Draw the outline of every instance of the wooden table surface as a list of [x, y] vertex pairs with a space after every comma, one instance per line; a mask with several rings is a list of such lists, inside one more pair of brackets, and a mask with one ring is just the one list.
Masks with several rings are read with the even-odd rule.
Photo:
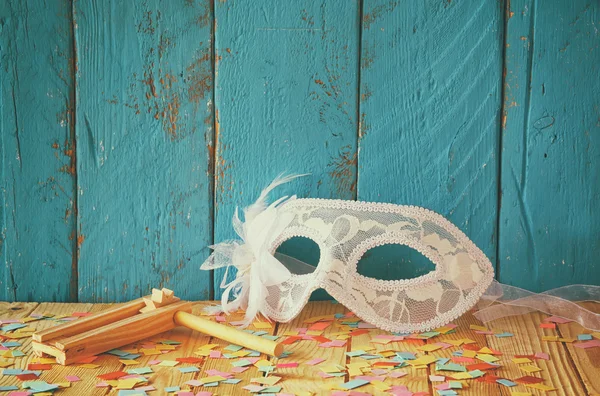
[[[482, 325], [472, 315], [468, 314], [455, 321], [458, 326], [455, 333], [439, 336], [424, 342], [434, 343], [446, 340], [468, 338], [476, 341], [480, 347], [486, 346], [502, 352], [501, 360], [502, 368], [495, 371], [497, 376], [513, 380], [525, 375], [511, 359], [517, 354], [547, 353], [551, 359], [535, 361], [542, 371], [531, 375], [543, 378], [545, 384], [555, 387], [556, 391], [546, 393], [520, 385], [510, 388], [500, 384], [467, 380], [468, 388], [457, 391], [461, 395], [510, 395], [513, 391], [528, 392], [534, 395], [600, 395], [600, 347], [585, 349], [575, 348], [572, 344], [541, 341], [543, 335], [559, 335], [566, 338], [590, 332], [573, 323], [559, 324], [556, 330], [538, 327], [546, 316], [537, 312], [526, 315], [498, 320], [490, 324], [489, 328], [514, 333], [513, 337], [499, 338], [492, 335], [479, 335], [468, 327], [472, 324]], [[280, 368], [275, 371], [283, 379], [278, 383], [287, 394], [300, 394], [307, 391], [316, 394], [330, 394], [322, 387], [348, 381], [347, 377], [322, 379], [318, 374], [326, 363], [344, 365], [361, 358], [347, 358], [345, 354], [354, 346], [367, 345], [375, 335], [386, 333], [372, 328], [367, 334], [351, 337], [345, 348], [319, 348], [317, 342], [303, 341], [287, 346], [286, 350], [293, 353], [284, 362], [299, 362], [298, 368]], [[94, 362], [101, 366], [96, 369], [86, 369], [75, 366], [64, 367], [56, 365], [41, 374], [41, 379], [49, 383], [64, 382], [67, 375], [78, 375], [82, 381], [73, 383], [71, 387], [57, 391], [56, 395], [89, 395], [118, 394], [105, 388], [95, 388], [99, 380], [96, 375], [126, 369], [115, 356], [102, 355]], [[183, 382], [207, 376], [204, 370], [215, 369], [226, 372], [232, 370], [231, 361], [227, 359], [207, 359], [199, 366], [200, 372], [183, 374], [175, 367], [152, 366], [154, 373], [149, 376], [149, 383], [157, 388], [151, 395], [166, 394], [164, 387], [179, 386], [183, 389], [190, 388]], [[8, 303], [2, 302], [0, 306], [0, 319], [27, 317], [31, 314], [71, 314], [75, 312], [99, 312], [109, 304]], [[199, 346], [210, 343], [227, 344], [184, 328], [177, 328], [164, 334], [163, 338], [181, 341], [182, 345], [175, 351], [159, 356], [164, 360], [173, 360], [177, 357], [192, 356]], [[311, 302], [295, 320], [286, 324], [275, 324], [271, 330], [272, 334], [280, 334], [306, 326], [304, 319], [316, 316], [348, 312], [344, 305], [327, 302]], [[411, 392], [426, 391], [432, 395], [437, 394], [428, 379], [430, 374], [451, 374], [447, 372], [435, 373], [435, 364], [425, 369], [402, 368], [409, 374], [400, 379], [388, 378], [384, 381], [391, 385], [406, 385]], [[193, 392], [208, 391], [221, 395], [251, 394], [240, 387], [249, 384], [250, 379], [261, 375], [254, 366], [235, 377], [243, 379], [238, 385], [222, 384], [214, 388], [192, 387]], [[394, 342], [386, 345], [372, 344], [377, 350], [412, 351], [420, 355], [427, 354], [417, 350], [418, 343]], [[18, 348], [28, 355], [15, 359], [12, 368], [25, 368], [34, 357], [31, 352], [30, 338], [20, 340], [24, 344]], [[20, 381], [15, 376], [0, 376], [0, 386], [19, 385]], [[427, 353], [439, 357], [447, 357], [461, 347], [452, 347], [447, 349]], [[389, 394], [376, 390], [373, 385], [365, 385], [355, 390], [371, 394]], [[55, 321], [43, 320], [31, 323], [37, 330], [55, 325]], [[139, 365], [127, 368], [145, 367], [154, 356], [141, 356]], [[315, 367], [303, 363], [315, 358], [322, 358], [327, 360]], [[600, 303], [583, 303], [590, 308], [600, 313]], [[324, 336], [339, 331], [334, 325], [324, 330]], [[193, 312], [198, 313], [207, 302], [197, 302]], [[240, 318], [233, 315], [232, 320]]]

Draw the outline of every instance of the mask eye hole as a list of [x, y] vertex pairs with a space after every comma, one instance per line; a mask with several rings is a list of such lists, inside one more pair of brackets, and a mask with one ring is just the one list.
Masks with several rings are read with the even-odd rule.
[[319, 262], [321, 253], [318, 244], [311, 239], [304, 237], [293, 237], [286, 240], [276, 249], [275, 256], [278, 259], [289, 269], [292, 274], [301, 275], [314, 272], [315, 269]]
[[386, 244], [369, 249], [364, 253], [358, 262], [357, 267], [357, 273], [365, 277], [383, 280], [403, 280], [415, 278], [425, 275], [436, 269], [435, 265], [426, 257], [416, 250], [408, 246], [400, 244]]

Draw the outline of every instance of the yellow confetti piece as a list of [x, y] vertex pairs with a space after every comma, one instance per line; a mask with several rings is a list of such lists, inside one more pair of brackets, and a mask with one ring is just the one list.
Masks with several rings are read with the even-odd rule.
[[458, 339], [460, 340], [445, 340], [441, 341], [455, 346], [460, 346], [464, 343], [462, 339]]
[[408, 360], [410, 361], [406, 362], [412, 366], [426, 366], [438, 360], [434, 357], [429, 355], [426, 355], [413, 360]]
[[268, 377], [253, 378], [252, 377], [251, 382], [256, 383], [263, 385], [273, 386], [274, 385], [282, 378], [280, 377], [274, 376], [270, 376]]
[[281, 334], [284, 336], [296, 336], [298, 335], [298, 331], [289, 330], [284, 332]]
[[378, 338], [376, 339], [371, 339], [369, 342], [377, 344], [385, 345], [391, 342], [393, 340], [389, 339], [382, 339]]
[[494, 352], [491, 349], [487, 347], [484, 347], [477, 351], [477, 353], [484, 354], [492, 354], [493, 356]]
[[251, 352], [247, 350], [241, 350], [234, 352], [231, 354], [237, 357], [243, 357], [247, 356], [252, 353]]
[[500, 360], [500, 359], [492, 355], [486, 354], [478, 354], [477, 353], [476, 358], [483, 361], [487, 363], [492, 363], [497, 361]]
[[483, 326], [480, 326], [472, 324], [471, 323], [470, 328], [471, 330], [482, 331], [488, 331], [488, 329], [487, 328]]
[[427, 344], [417, 348], [418, 350], [428, 352], [432, 352], [438, 350], [442, 348], [442, 346], [434, 344]]
[[272, 329], [272, 323], [266, 322], [253, 322], [253, 326], [257, 329]]
[[162, 351], [165, 350], [175, 350], [176, 348], [176, 346], [174, 345], [169, 345], [159, 344], [161, 345], [156, 345], [155, 349]]
[[264, 359], [260, 359], [262, 360], [258, 360], [255, 364], [254, 362], [254, 366], [259, 368], [265, 366], [270, 366], [272, 365], [270, 361]]
[[517, 364], [532, 363], [532, 361], [530, 359], [526, 358], [513, 358], [512, 361]]
[[396, 355], [395, 351], [391, 350], [381, 350], [383, 351], [378, 351], [377, 353], [382, 356], [386, 358], [391, 357]]
[[373, 386], [379, 390], [384, 392], [390, 389], [392, 387], [386, 383], [382, 381], [376, 380], [372, 380], [371, 383]]
[[462, 357], [473, 358], [475, 358], [477, 354], [475, 351], [469, 350], [463, 350], [462, 355]]
[[153, 355], [160, 355], [161, 353], [162, 352], [157, 349], [140, 349], [140, 352], [146, 356]]
[[530, 393], [526, 392], [513, 391], [512, 393], [511, 391], [511, 396], [534, 396]]
[[537, 372], [542, 371], [542, 369], [534, 365], [528, 365], [524, 366], [519, 366], [519, 369], [526, 372], [527, 373], [533, 373]]
[[218, 344], [206, 344], [199, 347], [198, 350], [211, 350], [220, 345]]
[[453, 373], [452, 376], [453, 378], [458, 379], [472, 379], [473, 377], [467, 372], [460, 372], [456, 373]]
[[15, 363], [7, 361], [1, 360], [0, 361], [0, 367], [5, 368], [10, 366], [14, 364]]
[[476, 341], [471, 339], [465, 338], [463, 339], [462, 340], [463, 344], [471, 344], [476, 343]]
[[133, 389], [133, 388], [140, 380], [136, 378], [128, 378], [130, 379], [119, 380], [116, 389], [120, 389], [124, 390]]
[[376, 349], [372, 346], [368, 345], [357, 345], [352, 347], [352, 351], [357, 351], [362, 350], [366, 352], [372, 351]]
[[68, 382], [60, 382], [54, 383], [57, 385], [61, 388], [67, 388], [71, 387], [71, 383], [67, 381]]
[[135, 360], [125, 359], [123, 360], [119, 360], [121, 363], [127, 366], [132, 365], [136, 365], [140, 364], [139, 362]]
[[349, 367], [348, 370], [348, 374], [351, 378], [352, 377], [363, 375], [361, 368], [357, 367]]
[[433, 330], [433, 331], [438, 332], [442, 334], [445, 334], [454, 329], [452, 327], [444, 326], [439, 328]]
[[204, 377], [206, 378], [200, 378], [199, 380], [205, 384], [207, 383], [223, 381], [227, 379], [226, 378], [218, 375], [213, 375], [215, 376]]
[[77, 367], [82, 368], [91, 369], [95, 369], [101, 366], [96, 364], [86, 363], [88, 364], [82, 364]]

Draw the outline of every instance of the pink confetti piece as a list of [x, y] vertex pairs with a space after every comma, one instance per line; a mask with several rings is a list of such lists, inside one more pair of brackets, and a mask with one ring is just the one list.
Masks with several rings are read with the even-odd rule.
[[351, 378], [353, 379], [356, 379], [369, 381], [370, 382], [375, 380], [378, 381], [383, 381], [385, 380], [385, 376], [372, 376], [361, 375], [357, 376]]
[[357, 391], [352, 391], [348, 393], [348, 396], [372, 396], [371, 394]]
[[600, 347], [600, 340], [593, 340], [585, 342], [574, 344], [573, 345], [573, 346], [578, 348], [585, 349], [593, 347]]
[[308, 365], [309, 365], [313, 366], [318, 364], [321, 363], [327, 359], [320, 358], [316, 358], [311, 360], [305, 363]]
[[205, 391], [201, 391], [196, 394], [196, 396], [212, 396], [212, 393], [210, 392]]
[[454, 345], [442, 342], [439, 342], [434, 345], [440, 346], [443, 348], [441, 349], [446, 349], [453, 346]]
[[203, 382], [199, 380], [193, 379], [194, 380], [190, 380], [184, 383], [187, 385], [194, 386], [202, 386], [204, 384]]
[[291, 362], [287, 363], [280, 363], [276, 365], [276, 368], [293, 368], [298, 367], [298, 363], [296, 362]]
[[11, 391], [13, 392], [9, 393], [9, 396], [28, 396], [32, 394], [31, 392], [21, 391]]
[[228, 378], [233, 377], [233, 374], [232, 374], [228, 372], [222, 372], [218, 370], [214, 369], [204, 371], [210, 376], [221, 376], [225, 378]]
[[135, 390], [144, 392], [148, 392], [156, 390], [156, 388], [155, 387], [151, 385], [147, 385], [147, 386], [136, 387]]
[[450, 390], [451, 388], [449, 383], [441, 383], [443, 384], [437, 385], [434, 387], [438, 390]]
[[538, 352], [534, 354], [535, 358], [546, 360], [550, 360], [548, 353]]
[[233, 367], [231, 370], [231, 372], [236, 373], [242, 373], [248, 369], [250, 368], [248, 367]]
[[244, 389], [254, 393], [255, 392], [259, 392], [263, 389], [265, 389], [265, 387], [257, 385], [253, 385], [252, 384], [248, 385], [241, 388]]
[[175, 394], [178, 396], [194, 396], [194, 393], [189, 391], [179, 391]]
[[153, 360], [152, 360], [147, 363], [150, 365], [156, 365], [161, 363], [161, 360], [155, 360], [157, 359]]
[[475, 331], [476, 334], [487, 335], [492, 335], [495, 333], [492, 331]]
[[104, 382], [100, 382], [96, 384], [96, 387], [102, 388], [110, 386], [107, 384], [109, 383]]
[[67, 381], [71, 382], [75, 382], [80, 381], [80, 378], [78, 376], [72, 375], [70, 375], [65, 377]]
[[327, 379], [325, 378], [330, 378], [335, 377], [324, 372], [318, 372], [318, 375], [321, 377]]
[[405, 376], [409, 373], [403, 371], [397, 370], [398, 371], [393, 371], [388, 374], [389, 377], [394, 378], [400, 378]]
[[371, 370], [371, 373], [377, 376], [384, 375], [388, 373], [388, 371], [384, 369], [378, 369], [376, 368]]
[[211, 350], [209, 354], [209, 357], [212, 358], [221, 358], [222, 356], [222, 355], [221, 351], [215, 350]]
[[445, 376], [435, 375], [430, 375], [429, 378], [431, 382], [441, 382], [445, 381]]

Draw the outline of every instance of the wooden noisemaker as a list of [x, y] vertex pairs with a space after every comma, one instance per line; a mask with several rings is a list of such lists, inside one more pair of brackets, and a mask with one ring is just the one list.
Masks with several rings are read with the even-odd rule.
[[283, 344], [264, 338], [193, 315], [191, 302], [183, 301], [173, 295], [173, 292], [167, 289], [153, 289], [153, 294], [80, 319], [74, 322], [60, 325], [32, 334], [32, 349], [39, 356], [46, 354], [54, 356], [59, 364], [66, 365], [77, 362], [87, 357], [93, 356], [170, 330], [177, 326], [183, 326], [249, 349], [273, 356], [280, 356], [283, 351]]

